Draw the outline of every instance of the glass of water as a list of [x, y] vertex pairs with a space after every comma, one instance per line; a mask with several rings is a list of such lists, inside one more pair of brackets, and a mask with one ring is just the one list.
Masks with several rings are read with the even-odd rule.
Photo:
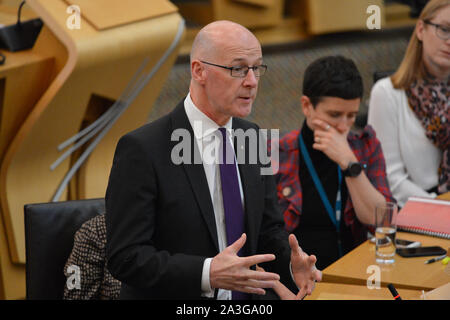
[[392, 202], [387, 202], [376, 206], [375, 211], [376, 242], [376, 249], [375, 254], [376, 262], [383, 264], [391, 264], [395, 262], [394, 258], [396, 251], [395, 241], [397, 226], [396, 221], [398, 209], [396, 204]]

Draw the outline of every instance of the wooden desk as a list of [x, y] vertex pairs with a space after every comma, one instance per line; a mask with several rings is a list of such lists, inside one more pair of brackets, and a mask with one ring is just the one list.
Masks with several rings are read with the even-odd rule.
[[[388, 283], [393, 283], [396, 288], [400, 288], [416, 290], [430, 290], [438, 287], [450, 282], [450, 275], [443, 270], [447, 267], [440, 262], [429, 264], [424, 264], [424, 262], [432, 257], [403, 258], [398, 255], [395, 256], [395, 263], [391, 265], [380, 265], [375, 262], [375, 244], [367, 241], [325, 269], [323, 271], [323, 281], [328, 282], [354, 284], [366, 286], [368, 278], [373, 274], [373, 271], [368, 273], [367, 268], [372, 265], [380, 266], [381, 272], [381, 286], [386, 287]], [[397, 237], [401, 239], [420, 241], [423, 246], [440, 246], [447, 250], [450, 246], [450, 240], [403, 232], [398, 232]]]
[[448, 192], [443, 194], [442, 194], [438, 196], [437, 195], [437, 199], [443, 200], [447, 200], [450, 201], [450, 192]]
[[[311, 296], [307, 296], [304, 300], [393, 300], [393, 297], [389, 290], [385, 287], [381, 287], [380, 289], [370, 289], [366, 286], [362, 285], [354, 285], [322, 282], [317, 284]], [[420, 300], [422, 292], [421, 290], [398, 289], [398, 292], [403, 300]]]

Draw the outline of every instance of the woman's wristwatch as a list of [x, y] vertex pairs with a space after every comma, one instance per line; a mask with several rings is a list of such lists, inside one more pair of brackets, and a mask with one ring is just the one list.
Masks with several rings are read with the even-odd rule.
[[366, 167], [365, 163], [364, 165], [359, 162], [349, 162], [347, 169], [343, 170], [343, 175], [346, 177], [355, 177], [359, 176], [362, 171], [362, 170], [366, 168]]

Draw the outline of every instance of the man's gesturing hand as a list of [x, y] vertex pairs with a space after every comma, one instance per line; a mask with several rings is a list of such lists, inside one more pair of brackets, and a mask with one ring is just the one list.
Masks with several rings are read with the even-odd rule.
[[306, 295], [310, 295], [315, 287], [315, 281], [321, 281], [322, 277], [321, 271], [317, 270], [315, 264], [317, 260], [314, 255], [309, 256], [301, 249], [295, 236], [292, 233], [289, 237], [289, 242], [291, 249], [291, 263], [294, 280], [297, 286], [300, 290], [297, 295], [298, 298], [302, 298]]
[[257, 264], [275, 260], [274, 254], [267, 254], [255, 255], [247, 257], [240, 257], [236, 254], [244, 245], [246, 241], [246, 234], [244, 233], [241, 237], [212, 259], [210, 269], [210, 283], [212, 288], [218, 288], [255, 294], [265, 295], [265, 290], [262, 288], [272, 288], [276, 281], [280, 279], [279, 275], [275, 273], [251, 270], [250, 267]]

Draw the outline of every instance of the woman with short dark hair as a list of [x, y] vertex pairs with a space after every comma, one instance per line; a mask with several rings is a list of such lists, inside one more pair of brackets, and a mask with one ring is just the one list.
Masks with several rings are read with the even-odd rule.
[[289, 132], [280, 140], [279, 149], [279, 168], [276, 178], [279, 203], [283, 212], [287, 230], [296, 236], [305, 252], [310, 252], [316, 255], [318, 268], [323, 269], [367, 239], [369, 226], [374, 224], [375, 205], [393, 200], [386, 180], [384, 156], [373, 129], [368, 125], [360, 135], [350, 131], [358, 112], [363, 92], [362, 78], [353, 61], [341, 56], [329, 56], [318, 59], [308, 66], [304, 74], [303, 91], [301, 106], [306, 119], [300, 129]]

